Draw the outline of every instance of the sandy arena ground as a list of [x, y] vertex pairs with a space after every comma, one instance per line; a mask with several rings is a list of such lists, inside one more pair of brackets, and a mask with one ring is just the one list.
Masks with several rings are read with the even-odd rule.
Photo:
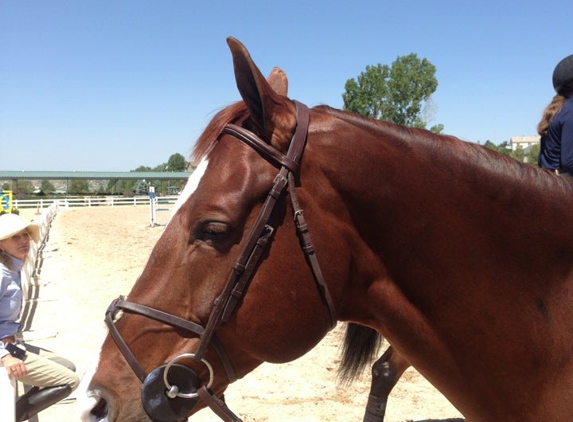
[[[60, 209], [52, 225], [45, 250], [41, 276], [40, 299], [32, 325], [33, 332], [39, 339], [30, 343], [50, 349], [72, 360], [81, 375], [96, 358], [106, 332], [103, 321], [104, 313], [111, 301], [121, 294], [127, 294], [143, 268], [153, 246], [163, 232], [163, 227], [149, 227], [149, 206], [105, 207]], [[276, 422], [361, 421], [369, 390], [370, 376], [369, 370], [352, 387], [344, 388], [336, 384], [336, 371], [340, 353], [339, 346], [343, 331], [341, 323], [315, 349], [296, 361], [282, 365], [264, 364], [246, 377], [231, 385], [225, 394], [229, 408], [246, 422]], [[394, 390], [389, 402], [386, 422], [416, 421], [463, 422], [460, 414], [450, 403], [413, 369], [409, 369]], [[71, 398], [40, 413], [39, 422], [72, 422], [79, 421], [75, 399], [77, 390]], [[217, 422], [221, 420], [207, 409], [200, 412], [189, 421]], [[28, 220], [36, 219], [35, 210], [23, 210], [21, 216]], [[167, 213], [160, 213], [159, 221], [167, 221]]]

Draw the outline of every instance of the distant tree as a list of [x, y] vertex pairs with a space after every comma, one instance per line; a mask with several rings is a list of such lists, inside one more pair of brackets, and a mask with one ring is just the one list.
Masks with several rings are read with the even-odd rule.
[[526, 162], [525, 156], [526, 158], [525, 150], [520, 146], [518, 146], [515, 150], [510, 153], [510, 156], [518, 161], [522, 162]]
[[176, 154], [171, 155], [167, 163], [167, 170], [171, 172], [178, 172], [185, 171], [187, 167], [187, 163], [185, 160], [184, 156], [178, 153], [174, 153]]
[[135, 185], [137, 182], [137, 180], [122, 180], [120, 184], [121, 188], [122, 189], [118, 192], [123, 192], [124, 194], [127, 192], [133, 192], [134, 190]]
[[531, 147], [529, 152], [526, 157], [527, 157], [527, 162], [531, 164], [537, 165], [538, 163], [538, 159], [540, 151], [540, 144], [536, 144]]
[[29, 194], [33, 193], [35, 189], [31, 181], [29, 180], [23, 180], [21, 179], [17, 181], [17, 193], [20, 194]]
[[536, 144], [529, 148], [527, 152], [520, 147], [514, 150], [509, 146], [509, 142], [505, 141], [497, 145], [488, 140], [485, 142], [484, 146], [488, 148], [501, 153], [509, 156], [521, 162], [525, 162], [533, 165], [537, 165], [538, 158], [540, 150], [540, 144]]
[[78, 179], [74, 179], [69, 182], [68, 189], [68, 193], [74, 195], [81, 195], [88, 194], [90, 193], [88, 180]]
[[492, 142], [488, 140], [487, 140], [484, 145], [486, 147], [490, 149], [501, 153], [507, 155], [511, 155], [511, 149], [509, 146], [508, 142], [506, 141], [498, 145], [497, 145]]
[[[421, 128], [426, 128], [427, 123], [431, 120], [432, 114], [430, 98], [437, 88], [438, 82], [435, 76], [436, 70], [435, 66], [426, 59], [419, 59], [415, 52], [405, 56], [399, 56], [390, 67], [386, 65], [367, 66], [365, 71], [360, 74], [356, 79], [349, 79], [345, 85], [345, 93], [343, 93], [344, 109], [355, 112], [369, 118], [384, 120], [403, 125]], [[429, 129], [438, 133], [443, 130], [443, 125], [436, 125]], [[422, 114], [427, 104], [429, 108]]]
[[118, 180], [109, 180], [105, 189], [106, 191], [107, 192], [111, 194], [116, 194], [120, 191], [116, 190]]
[[169, 158], [167, 163], [163, 163], [159, 164], [154, 167], [142, 166], [137, 167], [133, 172], [166, 172], [164, 171], [176, 172], [185, 171], [187, 167], [187, 163], [183, 155], [179, 153], [173, 153]]
[[137, 180], [133, 187], [133, 193], [136, 195], [148, 195], [149, 191], [149, 188], [150, 184], [144, 180]]
[[48, 180], [42, 180], [41, 185], [41, 190], [46, 194], [50, 194], [56, 190], [54, 185]]

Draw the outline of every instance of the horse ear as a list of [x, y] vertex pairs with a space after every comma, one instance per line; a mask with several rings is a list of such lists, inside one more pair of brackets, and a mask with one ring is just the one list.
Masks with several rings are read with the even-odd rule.
[[278, 67], [274, 67], [269, 76], [267, 77], [267, 81], [270, 85], [273, 90], [278, 94], [286, 96], [288, 91], [288, 80], [284, 71]]
[[272, 122], [268, 119], [273, 115], [272, 110], [277, 106], [281, 106], [286, 99], [280, 96], [286, 94], [287, 88], [287, 79], [282, 70], [275, 68], [269, 76], [269, 81], [267, 81], [253, 61], [244, 45], [230, 36], [227, 41], [233, 57], [234, 69], [237, 87], [251, 114], [251, 117], [256, 125], [262, 129], [270, 129]]

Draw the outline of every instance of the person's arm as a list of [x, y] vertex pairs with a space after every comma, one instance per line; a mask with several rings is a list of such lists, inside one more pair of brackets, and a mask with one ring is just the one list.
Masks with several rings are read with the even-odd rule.
[[[0, 271], [0, 284], [0, 298], [1, 298], [5, 295], [7, 287], [7, 277], [5, 277], [3, 273], [4, 269], [2, 265], [0, 265]], [[10, 355], [9, 351], [4, 348], [4, 344], [0, 341], [0, 359], [4, 362], [3, 360], [5, 356]]]
[[569, 111], [563, 120], [561, 131], [561, 160], [562, 166], [569, 174], [573, 175], [573, 111]]
[[[2, 364], [5, 368], [10, 379], [19, 379], [27, 375], [27, 371], [26, 364], [21, 360], [11, 355], [9, 351], [5, 347], [4, 343], [0, 341], [0, 359]], [[7, 275], [2, 271], [0, 271], [0, 297], [6, 294], [8, 284], [9, 280], [9, 274]]]
[[3, 363], [3, 361], [4, 357], [11, 354], [3, 347], [3, 344], [0, 344], [0, 361], [1, 359]]
[[8, 354], [2, 358], [2, 364], [6, 370], [10, 379], [15, 379], [17, 380], [24, 377], [28, 374], [28, 368], [26, 368], [26, 365], [23, 360], [16, 358], [10, 354]]
[[[27, 368], [25, 362], [13, 356], [3, 347], [0, 351], [0, 357], [2, 364], [5, 368], [10, 379], [19, 379], [27, 375]], [[7, 352], [8, 353], [2, 356], [3, 352]]]

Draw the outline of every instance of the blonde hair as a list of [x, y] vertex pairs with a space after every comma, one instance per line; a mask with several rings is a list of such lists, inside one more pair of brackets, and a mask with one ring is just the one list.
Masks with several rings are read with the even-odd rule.
[[537, 126], [537, 131], [540, 136], [544, 136], [547, 135], [548, 128], [551, 122], [555, 116], [561, 109], [566, 100], [572, 96], [573, 92], [573, 82], [570, 82], [560, 89], [559, 93], [555, 95], [550, 103], [544, 110], [540, 121]]

